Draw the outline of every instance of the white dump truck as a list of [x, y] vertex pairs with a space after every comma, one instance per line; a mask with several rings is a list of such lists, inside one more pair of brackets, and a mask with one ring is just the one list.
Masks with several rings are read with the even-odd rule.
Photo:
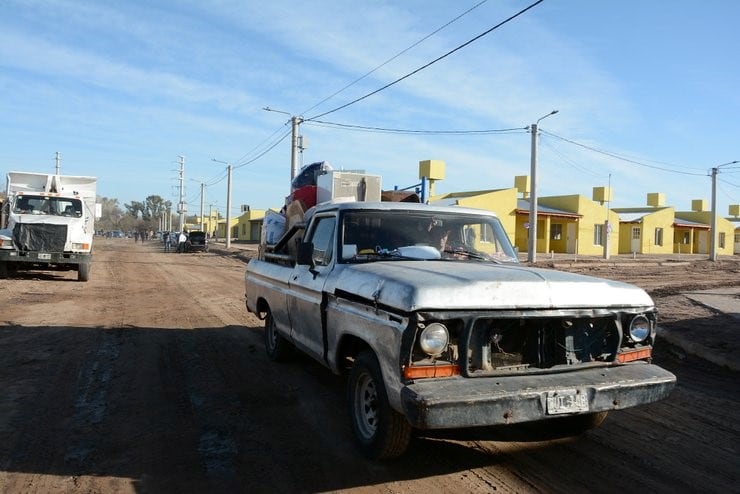
[[25, 172], [7, 172], [6, 200], [2, 207], [2, 214], [0, 218], [0, 279], [19, 269], [66, 270], [77, 270], [79, 281], [88, 281], [90, 275], [95, 218], [100, 218], [100, 207], [96, 203], [96, 177], [70, 176]]

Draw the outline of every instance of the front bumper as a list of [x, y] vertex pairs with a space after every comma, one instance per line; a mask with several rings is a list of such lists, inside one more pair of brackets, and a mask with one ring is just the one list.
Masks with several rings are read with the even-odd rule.
[[570, 372], [538, 375], [477, 378], [458, 377], [454, 378], [420, 380], [401, 389], [401, 401], [406, 417], [413, 426], [422, 429], [458, 428], [527, 422], [560, 416], [548, 413], [548, 397], [557, 392], [566, 393], [575, 392], [586, 397], [589, 409], [578, 413], [589, 413], [621, 409], [657, 401], [668, 396], [676, 383], [676, 377], [671, 373], [655, 365], [640, 362], [620, 366], [589, 368]]
[[51, 253], [35, 252], [20, 252], [16, 250], [0, 249], [0, 262], [17, 262], [39, 264], [72, 264], [76, 265], [90, 262], [91, 257], [91, 253], [85, 253], [55, 252]]

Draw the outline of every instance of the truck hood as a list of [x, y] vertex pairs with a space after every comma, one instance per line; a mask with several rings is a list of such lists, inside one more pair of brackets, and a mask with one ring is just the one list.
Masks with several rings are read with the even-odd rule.
[[558, 271], [525, 267], [520, 265], [501, 265], [485, 263], [438, 261], [392, 261], [345, 265], [338, 277], [334, 289], [356, 295], [378, 304], [406, 311], [444, 309], [544, 309], [638, 307], [653, 306], [653, 301], [644, 290], [630, 284]]

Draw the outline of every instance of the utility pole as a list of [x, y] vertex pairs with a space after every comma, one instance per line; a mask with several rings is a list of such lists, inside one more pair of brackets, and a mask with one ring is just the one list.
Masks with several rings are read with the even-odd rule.
[[184, 227], [185, 219], [185, 212], [186, 210], [184, 202], [184, 172], [185, 156], [178, 156], [179, 160], [180, 167], [179, 172], [179, 199], [178, 203], [179, 223], [179, 231], [182, 232]]
[[299, 143], [299, 125], [303, 122], [302, 118], [292, 115], [287, 112], [273, 109], [269, 107], [264, 107], [263, 110], [273, 112], [285, 114], [291, 116], [291, 168], [290, 177], [291, 183], [297, 174], [297, 165], [299, 149], [302, 151], [302, 144]]
[[291, 122], [292, 133], [291, 156], [291, 182], [295, 178], [297, 174], [297, 170], [298, 148], [299, 147], [298, 140], [298, 126], [302, 120], [298, 117], [292, 115]]
[[604, 250], [603, 257], [606, 261], [610, 259], [610, 241], [611, 225], [609, 219], [610, 206], [611, 190], [611, 172], [609, 175], [607, 191], [606, 192], [606, 199], [607, 209], [606, 218], [604, 226]]
[[528, 252], [528, 262], [536, 263], [537, 234], [537, 216], [538, 212], [537, 199], [537, 184], [536, 179], [538, 160], [538, 125], [540, 121], [547, 117], [558, 113], [558, 109], [553, 111], [539, 119], [531, 125], [531, 159], [530, 182], [531, 189], [530, 196], [529, 225]]
[[231, 227], [230, 223], [231, 217], [231, 203], [232, 181], [232, 165], [228, 163], [227, 195], [226, 216], [226, 249], [229, 249], [231, 244]]
[[739, 163], [740, 161], [737, 160], [729, 162], [717, 166], [711, 169], [712, 184], [711, 213], [711, 225], [710, 229], [711, 233], [710, 246], [710, 261], [717, 261], [716, 243], [717, 241], [717, 229], [716, 231], [717, 224], [716, 217], [717, 219], [716, 192], [716, 185], [717, 175], [721, 167], [723, 167]]
[[201, 227], [201, 231], [205, 232], [204, 206], [205, 206], [205, 183], [201, 183], [201, 196], [200, 211]]
[[231, 244], [231, 228], [230, 224], [231, 216], [231, 202], [232, 180], [232, 165], [228, 162], [217, 160], [215, 158], [211, 160], [218, 163], [226, 164], [228, 169], [227, 188], [226, 220], [226, 225], [225, 231], [226, 235], [226, 249], [229, 249]]

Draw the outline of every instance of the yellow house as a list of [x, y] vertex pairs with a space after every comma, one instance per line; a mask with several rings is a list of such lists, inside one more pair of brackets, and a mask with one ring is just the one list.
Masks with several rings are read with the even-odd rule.
[[[582, 215], [576, 213], [548, 207], [542, 205], [540, 200], [538, 206], [537, 252], [574, 253], [576, 245], [574, 232]], [[516, 236], [514, 240], [515, 246], [522, 252], [528, 251], [529, 217], [530, 201], [520, 198], [517, 203], [516, 220]]]
[[[617, 214], [603, 206], [603, 202], [610, 200], [611, 191], [606, 188], [594, 188], [594, 197], [601, 202], [578, 195], [558, 196], [538, 198], [537, 252], [551, 252], [587, 255], [603, 255], [607, 242], [610, 254], [618, 254], [618, 245], [619, 219]], [[512, 243], [522, 252], [526, 252], [528, 248], [529, 201], [525, 199], [518, 199], [518, 192], [527, 197], [529, 193], [529, 176], [517, 176], [514, 188], [451, 193], [431, 196], [429, 203], [441, 205], [455, 205], [483, 209], [495, 212], [501, 220], [503, 226]]]
[[216, 210], [212, 210], [209, 215], [202, 218], [200, 216], [196, 216], [194, 222], [185, 224], [185, 229], [188, 231], [205, 231], [206, 233], [213, 234], [217, 228], [217, 224], [219, 220], [218, 216], [218, 212]]
[[598, 202], [581, 195], [540, 197], [538, 201], [538, 211], [541, 206], [564, 212], [568, 212], [579, 217], [573, 221], [558, 220], [554, 222], [552, 217], [538, 217], [537, 232], [537, 252], [548, 252], [555, 251], [554, 246], [565, 247], [565, 252], [596, 256], [604, 254], [606, 244], [610, 255], [618, 253], [619, 217], [616, 213]]
[[734, 204], [729, 206], [729, 213], [730, 217], [725, 218], [733, 224], [735, 228], [734, 233], [734, 251], [735, 255], [740, 254], [740, 205]]
[[473, 208], [486, 210], [494, 212], [500, 220], [505, 231], [511, 240], [515, 238], [517, 223], [516, 210], [517, 198], [517, 191], [514, 187], [508, 189], [490, 190], [450, 193], [431, 197], [429, 203], [436, 205], [449, 205]]
[[[226, 235], [226, 219], [219, 219], [216, 228], [217, 233], [216, 236], [217, 239], [224, 239]], [[238, 231], [237, 227], [239, 219], [238, 217], [230, 217], [230, 223], [231, 239], [238, 239]]]
[[618, 214], [620, 224], [618, 246], [619, 253], [662, 254], [670, 254], [674, 252], [674, 225], [675, 211], [673, 207], [649, 208], [619, 208], [614, 210]]
[[242, 214], [237, 218], [236, 227], [236, 234], [235, 236], [238, 240], [258, 242], [260, 240], [261, 228], [265, 214], [265, 210], [252, 209], [248, 206], [242, 208]]
[[[709, 254], [711, 246], [711, 211], [685, 211], [676, 213], [675, 223], [674, 252], [679, 253]], [[717, 234], [716, 239], [716, 254], [721, 255], [732, 255], [734, 251], [734, 241], [735, 227], [733, 223], [724, 218], [718, 217], [716, 221]]]
[[734, 251], [735, 255], [740, 254], [740, 219], [727, 219], [735, 226], [734, 235]]

